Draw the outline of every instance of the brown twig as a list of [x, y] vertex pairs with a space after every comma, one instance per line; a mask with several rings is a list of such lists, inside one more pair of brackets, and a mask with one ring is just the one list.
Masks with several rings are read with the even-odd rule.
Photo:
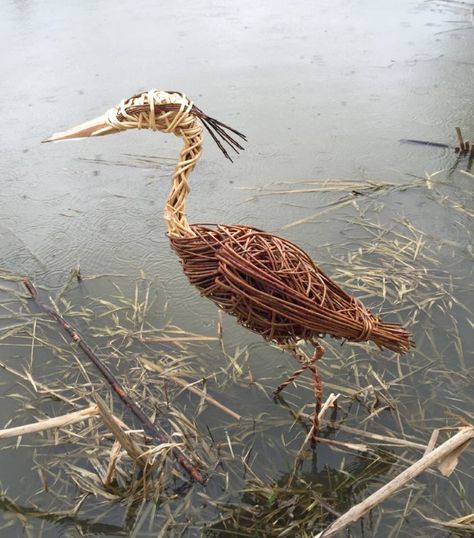
[[[107, 366], [99, 359], [89, 345], [85, 342], [77, 331], [58, 313], [40, 300], [37, 290], [28, 278], [24, 278], [23, 282], [36, 304], [60, 325], [63, 329], [81, 349], [98, 370], [121, 400], [139, 421], [142, 425], [145, 433], [150, 437], [160, 443], [170, 443], [170, 439], [166, 433], [159, 430], [157, 426], [151, 422], [138, 405], [132, 400], [123, 387], [118, 381]], [[183, 453], [177, 448], [173, 448], [171, 451], [174, 457], [184, 470], [189, 474], [191, 478], [202, 484], [205, 484], [205, 479], [201, 473]]]
[[406, 143], [423, 145], [440, 148], [449, 148], [451, 147], [447, 144], [435, 142], [422, 140], [414, 139], [400, 139], [399, 142], [402, 143]]
[[472, 169], [472, 166], [474, 162], [474, 143], [473, 143], [470, 150], [469, 157], [468, 161], [467, 168], [468, 171]]

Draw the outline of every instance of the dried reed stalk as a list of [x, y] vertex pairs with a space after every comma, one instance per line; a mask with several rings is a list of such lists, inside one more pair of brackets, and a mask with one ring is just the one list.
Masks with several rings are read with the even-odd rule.
[[[422, 444], [396, 437], [382, 435], [373, 433], [356, 428], [350, 427], [340, 423], [331, 423], [330, 427], [340, 431], [367, 438], [376, 441], [380, 441], [387, 444], [417, 449], [425, 451], [427, 450], [427, 445]], [[312, 419], [311, 415], [301, 412], [297, 414], [297, 416], [309, 421], [313, 420]]]
[[474, 426], [461, 427], [457, 434], [452, 437], [437, 448], [424, 456], [388, 483], [360, 503], [354, 506], [348, 511], [333, 522], [328, 528], [314, 536], [314, 538], [329, 538], [364, 516], [369, 511], [392, 495], [401, 488], [408, 482], [433, 465], [438, 464], [441, 468], [441, 472], [446, 475], [452, 472], [460, 454], [474, 436]]
[[102, 419], [105, 425], [110, 431], [121, 446], [128, 454], [141, 468], [146, 468], [148, 461], [145, 453], [129, 435], [127, 435], [110, 411], [103, 400], [98, 397], [96, 399], [99, 412]]
[[51, 429], [63, 428], [69, 425], [77, 423], [98, 415], [99, 411], [97, 405], [93, 405], [85, 409], [84, 409], [60, 416], [42, 420], [29, 424], [0, 430], [0, 439], [3, 439], [32, 433], [36, 433]]
[[[309, 441], [316, 442], [324, 441], [326, 440], [321, 438], [315, 435], [319, 429], [319, 426], [324, 416], [329, 408], [334, 406], [340, 394], [335, 395], [334, 393], [331, 393], [326, 400], [317, 414], [316, 421], [313, 417], [312, 424], [310, 430], [307, 435], [304, 442], [300, 448], [295, 459], [296, 461], [300, 459], [303, 453], [303, 451], [307, 445]], [[292, 481], [293, 475], [291, 479]]]
[[114, 478], [115, 474], [117, 461], [119, 456], [122, 449], [120, 442], [117, 439], [114, 443], [110, 452], [110, 458], [105, 475], [103, 479], [103, 483], [105, 487], [110, 486]]

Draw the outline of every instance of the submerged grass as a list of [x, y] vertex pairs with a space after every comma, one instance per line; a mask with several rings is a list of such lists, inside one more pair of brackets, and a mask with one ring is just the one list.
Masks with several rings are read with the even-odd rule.
[[[155, 281], [142, 274], [132, 285], [126, 276], [89, 277], [76, 272], [55, 294], [42, 290], [117, 376], [133, 399], [170, 434], [171, 443], [154, 447], [92, 367], [52, 320], [34, 310], [17, 275], [0, 273], [0, 399], [12, 411], [8, 427], [33, 422], [99, 404], [120, 420], [122, 432], [136, 447], [128, 452], [99, 417], [1, 443], [0, 458], [12, 465], [13, 454], [22, 453], [34, 470], [17, 479], [22, 488], [4, 482], [0, 502], [2, 532], [19, 531], [31, 536], [50, 536], [59, 525], [65, 535], [255, 537], [312, 536], [357, 502], [419, 458], [433, 429], [465, 419], [472, 422], [472, 373], [465, 359], [465, 335], [472, 312], [467, 300], [467, 277], [463, 265], [471, 232], [466, 228], [460, 241], [441, 240], [406, 218], [397, 218], [387, 224], [378, 220], [378, 213], [362, 209], [344, 223], [345, 244], [324, 249], [325, 267], [335, 279], [374, 309], [395, 321], [402, 321], [415, 332], [416, 351], [401, 357], [366, 344], [346, 345], [327, 339], [327, 359], [319, 365], [327, 391], [339, 392], [338, 409], [331, 410], [319, 435], [324, 441], [314, 451], [304, 444], [313, 401], [311, 381], [302, 378], [275, 402], [268, 396], [293, 364], [279, 352], [242, 331], [236, 343], [228, 343], [227, 331], [236, 331], [232, 320], [218, 316], [210, 327], [196, 321], [191, 328], [181, 327], [171, 315], [166, 296]], [[357, 536], [422, 536], [421, 532], [467, 536], [472, 531], [473, 453], [469, 448], [456, 472], [448, 480], [429, 470], [351, 531]], [[354, 198], [352, 191], [398, 193], [400, 188], [427, 187], [426, 180], [407, 185], [344, 182], [304, 188], [305, 195], [324, 187]], [[180, 446], [210, 478], [206, 488], [191, 483], [169, 456], [170, 446]], [[460, 213], [443, 194], [442, 209]], [[133, 450], [146, 454], [147, 466], [139, 464]]]

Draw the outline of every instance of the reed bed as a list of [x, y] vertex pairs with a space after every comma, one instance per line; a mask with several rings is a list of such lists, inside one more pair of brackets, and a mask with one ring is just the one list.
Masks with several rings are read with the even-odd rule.
[[[18, 484], [2, 482], [0, 496], [0, 532], [22, 532], [28, 536], [50, 536], [60, 527], [64, 536], [167, 536], [244, 537], [315, 536], [355, 505], [423, 457], [433, 430], [473, 423], [472, 372], [466, 359], [466, 331], [473, 316], [467, 301], [468, 279], [463, 264], [471, 237], [467, 227], [460, 241], [440, 241], [407, 217], [396, 217], [388, 224], [380, 220], [368, 196], [367, 207], [360, 203], [352, 214], [335, 215], [344, 222], [344, 242], [323, 249], [324, 269], [377, 313], [380, 309], [395, 322], [405, 321], [415, 333], [417, 350], [401, 357], [362, 343], [344, 346], [334, 340], [326, 340], [327, 357], [320, 366], [327, 394], [338, 394], [338, 407], [327, 409], [315, 451], [305, 441], [310, 429], [312, 385], [303, 375], [283, 398], [271, 399], [271, 391], [293, 366], [288, 357], [216, 313], [212, 325], [194, 324], [185, 328], [172, 314], [166, 295], [155, 280], [142, 273], [132, 283], [128, 276], [84, 276], [76, 269], [64, 285], [53, 291], [39, 288], [41, 297], [72, 324], [151, 420], [162, 426], [170, 442], [154, 444], [77, 347], [49, 316], [34, 307], [22, 283], [22, 276], [0, 273], [0, 400], [11, 409], [11, 421], [1, 425], [3, 431], [23, 425], [23, 429], [0, 433], [0, 457], [7, 459], [17, 454], [26, 460], [26, 471], [18, 476]], [[433, 466], [351, 528], [352, 536], [471, 536], [473, 531], [473, 449], [467, 446], [453, 474], [444, 478]], [[178, 447], [207, 477], [206, 487], [191, 481], [170, 455]], [[334, 183], [336, 195], [362, 198], [351, 190], [381, 193], [386, 187]], [[464, 204], [436, 193], [432, 201], [447, 211], [466, 217]], [[404, 188], [428, 188], [428, 178], [420, 178]], [[457, 432], [440, 430], [438, 445]], [[399, 194], [400, 185], [386, 188]], [[286, 198], [292, 193], [273, 193]]]

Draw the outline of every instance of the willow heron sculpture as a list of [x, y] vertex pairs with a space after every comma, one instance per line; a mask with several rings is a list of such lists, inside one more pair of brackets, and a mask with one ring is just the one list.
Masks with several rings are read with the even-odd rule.
[[[185, 201], [190, 189], [189, 177], [202, 153], [204, 126], [227, 158], [226, 144], [235, 151], [243, 149], [237, 139], [246, 140], [244, 135], [205, 114], [180, 92], [151, 90], [128, 98], [102, 116], [64, 132], [53, 135], [48, 141], [105, 135], [136, 128], [146, 128], [176, 135], [184, 141], [172, 180], [172, 187], [165, 206], [165, 217], [171, 246], [180, 258], [183, 270], [190, 282], [224, 311], [236, 317], [239, 323], [291, 352], [301, 364], [301, 368], [277, 388], [275, 393], [279, 392], [308, 368], [312, 373], [316, 405], [313, 431], [317, 432], [319, 426], [318, 419], [322, 395], [322, 382], [315, 366], [316, 361], [322, 357], [324, 350], [318, 341], [325, 335], [356, 342], [371, 341], [380, 346], [402, 354], [410, 349], [411, 343], [409, 333], [398, 324], [385, 323], [365, 308], [359, 300], [347, 294], [322, 271], [317, 267], [306, 253], [286, 239], [244, 225], [190, 225], [186, 218]], [[299, 340], [304, 340], [314, 346], [314, 353], [310, 359], [296, 347]]]

